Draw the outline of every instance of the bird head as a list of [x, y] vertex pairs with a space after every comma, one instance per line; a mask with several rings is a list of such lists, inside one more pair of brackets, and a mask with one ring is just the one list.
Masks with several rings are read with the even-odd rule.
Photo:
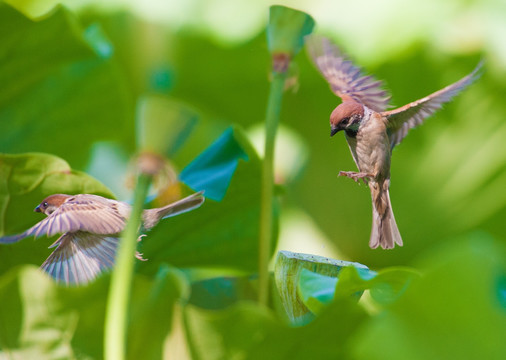
[[334, 109], [330, 117], [330, 121], [331, 131], [330, 136], [335, 135], [338, 131], [344, 130], [348, 133], [356, 133], [358, 130], [361, 121], [364, 115], [364, 107], [359, 103], [353, 100], [349, 100], [342, 103]]
[[48, 216], [50, 215], [62, 205], [67, 199], [71, 197], [70, 195], [60, 194], [57, 194], [46, 197], [34, 210], [35, 212], [39, 212], [43, 213]]

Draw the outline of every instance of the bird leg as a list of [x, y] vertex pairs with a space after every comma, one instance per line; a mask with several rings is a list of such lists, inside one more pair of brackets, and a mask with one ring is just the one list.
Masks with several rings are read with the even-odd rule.
[[340, 171], [338, 175], [339, 176], [344, 176], [348, 177], [352, 179], [356, 182], [358, 183], [360, 178], [361, 179], [363, 180], [366, 185], [367, 183], [368, 178], [372, 178], [375, 177], [371, 174], [364, 173], [360, 172], [346, 171]]

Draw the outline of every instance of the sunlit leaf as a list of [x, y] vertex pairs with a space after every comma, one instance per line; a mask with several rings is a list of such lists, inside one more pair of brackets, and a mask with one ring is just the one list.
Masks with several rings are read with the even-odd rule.
[[87, 31], [83, 31], [72, 14], [60, 7], [48, 16], [36, 21], [26, 18], [4, 2], [0, 2], [0, 30], [3, 35], [0, 46], [0, 67], [0, 81], [2, 88], [0, 95], [0, 152], [11, 152], [41, 151], [63, 156], [74, 166], [84, 167], [92, 142], [99, 140], [110, 140], [123, 141], [132, 134], [133, 127], [131, 105], [126, 92], [125, 83], [120, 76], [117, 66], [111, 59], [112, 46], [95, 25]]
[[[43, 272], [32, 266], [25, 266], [13, 270], [0, 277], [0, 297], [2, 304], [0, 311], [0, 356], [28, 359], [82, 358], [89, 359], [98, 359], [103, 357], [103, 322], [105, 310], [105, 303], [109, 287], [109, 275], [103, 276], [96, 281], [86, 286], [69, 288], [59, 286]], [[127, 349], [128, 359], [160, 359], [165, 339], [170, 331], [174, 303], [184, 293], [186, 285], [183, 278], [173, 269], [165, 267], [159, 270], [153, 281], [140, 276], [135, 276], [133, 286], [135, 290], [132, 295]]]
[[55, 6], [62, 1], [56, 0], [21, 0], [23, 1], [17, 0], [2, 0], [6, 3], [9, 4], [13, 7], [27, 16], [35, 18], [45, 15], [49, 11]]
[[71, 343], [78, 317], [72, 310], [63, 306], [58, 297], [55, 283], [41, 271], [31, 266], [14, 269], [0, 277], [0, 300], [2, 304], [0, 308], [0, 358], [41, 359], [72, 358], [74, 353], [71, 347]]

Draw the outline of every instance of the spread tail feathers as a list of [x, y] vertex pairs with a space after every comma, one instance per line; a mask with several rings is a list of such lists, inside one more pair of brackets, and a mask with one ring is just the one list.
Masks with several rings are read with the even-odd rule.
[[384, 249], [391, 249], [395, 247], [395, 244], [402, 246], [403, 244], [393, 213], [389, 196], [389, 180], [385, 180], [383, 183], [369, 182], [369, 186], [371, 190], [373, 214], [373, 223], [369, 246], [374, 249], [380, 246]]
[[205, 199], [203, 195], [203, 191], [200, 191], [166, 206], [161, 208], [151, 209], [145, 210], [143, 218], [144, 218], [144, 228], [148, 230], [154, 227], [161, 219], [181, 214], [192, 210], [201, 206]]

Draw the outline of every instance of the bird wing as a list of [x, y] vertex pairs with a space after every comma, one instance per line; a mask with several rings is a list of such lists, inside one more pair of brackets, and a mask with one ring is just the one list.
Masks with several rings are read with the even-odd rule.
[[354, 66], [352, 62], [346, 59], [337, 46], [333, 44], [326, 38], [313, 35], [308, 37], [307, 44], [308, 51], [315, 64], [329, 84], [333, 92], [344, 100], [347, 96], [375, 111], [379, 112], [384, 111], [387, 107], [390, 97], [388, 93], [383, 87], [383, 83], [374, 79], [373, 77], [363, 75], [359, 67]]
[[119, 239], [115, 237], [110, 237], [78, 231], [73, 233], [68, 232], [62, 235], [51, 247], [57, 247], [40, 267], [58, 281], [67, 284], [85, 284], [97, 277], [100, 273], [109, 269], [113, 266]]
[[356, 147], [357, 143], [356, 138], [354, 138], [346, 136], [347, 143], [348, 145], [354, 161], [356, 165], [358, 170], [361, 171], [358, 161], [358, 156], [356, 151]]
[[388, 127], [391, 149], [396, 145], [400, 143], [407, 134], [410, 129], [415, 127], [422, 123], [424, 119], [432, 115], [441, 107], [443, 103], [449, 102], [452, 98], [479, 77], [478, 72], [482, 65], [481, 61], [472, 72], [458, 81], [430, 95], [393, 110], [383, 112], [382, 115], [386, 117], [388, 121]]
[[126, 206], [126, 205], [116, 201], [103, 198], [99, 196], [83, 194], [73, 196], [67, 200], [56, 210], [52, 214], [21, 234], [10, 236], [0, 238], [0, 243], [13, 243], [31, 235], [38, 237], [44, 234], [51, 236], [68, 232], [84, 231], [96, 234], [113, 234], [120, 233], [124, 228], [126, 223], [126, 219], [118, 209], [121, 206]]

